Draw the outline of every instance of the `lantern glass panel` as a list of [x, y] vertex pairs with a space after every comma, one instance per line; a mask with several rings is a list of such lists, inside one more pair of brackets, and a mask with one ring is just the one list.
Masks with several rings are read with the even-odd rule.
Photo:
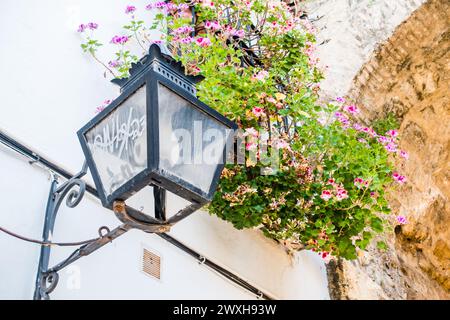
[[159, 118], [159, 146], [160, 150], [159, 165], [160, 170], [185, 181], [208, 195], [218, 166], [224, 162], [224, 149], [227, 139], [231, 132], [228, 127], [213, 118], [173, 91], [158, 82]]
[[91, 152], [93, 158], [106, 195], [109, 196], [116, 190], [145, 169], [147, 165], [147, 139], [146, 116], [146, 86], [144, 85], [123, 102], [113, 111], [85, 134], [87, 144]]

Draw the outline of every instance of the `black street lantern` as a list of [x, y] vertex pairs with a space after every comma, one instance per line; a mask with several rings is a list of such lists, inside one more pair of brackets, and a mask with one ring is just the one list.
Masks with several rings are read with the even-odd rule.
[[111, 208], [115, 200], [125, 200], [148, 185], [154, 185], [174, 193], [193, 203], [204, 204], [211, 201], [225, 163], [227, 148], [233, 137], [236, 124], [195, 98], [195, 84], [198, 78], [185, 75], [182, 66], [161, 53], [159, 46], [152, 44], [148, 54], [138, 63], [133, 65], [128, 79], [113, 81], [121, 85], [121, 95], [116, 99], [78, 132], [79, 139], [103, 206]]

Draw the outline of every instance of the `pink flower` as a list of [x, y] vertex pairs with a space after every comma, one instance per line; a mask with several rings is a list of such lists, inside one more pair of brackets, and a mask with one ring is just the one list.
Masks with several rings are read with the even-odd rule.
[[167, 3], [164, 1], [158, 1], [160, 2], [153, 3], [146, 6], [146, 10], [159, 9], [163, 9], [168, 7], [168, 3]]
[[350, 127], [350, 122], [347, 116], [341, 113], [341, 112], [337, 112], [336, 111], [335, 116], [339, 121], [344, 129], [346, 129]]
[[221, 29], [221, 28], [220, 24], [216, 21], [206, 21], [205, 24], [205, 28], [209, 30], [214, 30], [216, 31]]
[[116, 68], [122, 65], [123, 64], [119, 61], [117, 60], [113, 60], [108, 62], [109, 67], [114, 68]]
[[345, 105], [344, 110], [347, 112], [351, 114], [356, 114], [360, 112], [358, 108], [354, 105], [348, 105], [350, 106], [346, 106]]
[[398, 172], [394, 172], [392, 176], [393, 176], [394, 180], [396, 180], [399, 184], [403, 184], [406, 183], [407, 179], [406, 177], [399, 174]]
[[393, 153], [397, 151], [397, 145], [394, 143], [391, 142], [389, 143], [385, 146], [385, 148], [388, 152], [392, 152]]
[[206, 38], [200, 37], [196, 39], [196, 43], [200, 46], [203, 47], [207, 47], [211, 45], [211, 42], [209, 38]]
[[260, 70], [257, 74], [253, 75], [252, 80], [258, 80], [264, 82], [265, 80], [269, 75], [269, 73], [267, 71], [263, 70], [261, 72]]
[[87, 25], [87, 26], [90, 30], [94, 30], [98, 28], [98, 24], [94, 22], [89, 22]]
[[264, 113], [263, 109], [259, 107], [255, 107], [252, 109], [252, 113], [257, 117], [261, 117]]
[[328, 184], [333, 185], [335, 184], [335, 180], [331, 178], [331, 179], [328, 180]]
[[233, 32], [233, 36], [235, 36], [239, 38], [243, 38], [245, 35], [245, 31], [243, 30], [238, 30]]
[[379, 142], [383, 144], [387, 144], [389, 141], [389, 139], [387, 137], [383, 136], [379, 136], [378, 139]]
[[374, 129], [366, 127], [363, 127], [362, 130], [363, 132], [368, 134], [372, 137], [376, 137], [378, 136]]
[[127, 14], [132, 13], [136, 11], [136, 7], [132, 5], [128, 5], [126, 8], [125, 13]]
[[110, 42], [114, 44], [120, 44], [122, 45], [126, 43], [129, 39], [129, 37], [127, 36], [114, 36], [111, 40]]
[[354, 179], [354, 185], [359, 188], [363, 187], [367, 187], [369, 185], [369, 181], [363, 179], [358, 177]]
[[333, 196], [331, 192], [332, 191], [327, 190], [323, 190], [321, 196], [320, 196], [323, 200], [327, 201], [331, 199]]
[[188, 44], [194, 41], [194, 38], [193, 38], [189, 36], [188, 37], [182, 38], [178, 41], [184, 44]]
[[398, 136], [398, 131], [394, 130], [388, 130], [390, 131], [386, 132], [387, 135], [393, 138]]
[[270, 97], [266, 99], [267, 101], [268, 102], [274, 104], [278, 103], [277, 102], [273, 97]]
[[345, 99], [342, 97], [337, 97], [336, 100], [338, 103], [345, 103]]
[[398, 217], [397, 215], [397, 219], [396, 217], [398, 223], [401, 225], [403, 225], [407, 224], [407, 220], [405, 216], [399, 215]]
[[202, 6], [212, 8], [214, 8], [214, 2], [213, 2], [209, 0], [202, 0], [200, 1]]
[[87, 25], [83, 24], [80, 24], [77, 30], [77, 32], [83, 33], [81, 32], [83, 32], [87, 29]]
[[185, 11], [189, 10], [190, 8], [188, 4], [183, 3], [181, 4], [177, 5], [179, 6], [172, 4], [175, 8], [174, 9], [174, 10], [178, 10], [182, 12]]
[[195, 65], [191, 67], [190, 70], [193, 75], [196, 75], [200, 73], [201, 71], [201, 70], [197, 65], [196, 67]]
[[405, 151], [401, 150], [403, 151], [400, 151], [400, 156], [404, 158], [405, 159], [409, 159], [409, 154]]
[[327, 265], [333, 258], [329, 252], [320, 252], [318, 253], [319, 255]]
[[348, 198], [348, 192], [343, 188], [338, 188], [336, 198], [340, 201], [345, 199]]
[[190, 33], [194, 31], [193, 27], [189, 26], [183, 26], [178, 28], [173, 31], [174, 34], [181, 34]]

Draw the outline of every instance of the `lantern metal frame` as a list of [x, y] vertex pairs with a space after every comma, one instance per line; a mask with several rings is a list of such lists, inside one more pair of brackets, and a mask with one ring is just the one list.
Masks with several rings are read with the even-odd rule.
[[[111, 82], [121, 85], [121, 93], [119, 97], [81, 129], [77, 133], [86, 159], [80, 172], [59, 186], [54, 174], [47, 204], [43, 235], [43, 240], [48, 241], [53, 230], [58, 212], [64, 199], [68, 208], [74, 208], [80, 203], [88, 187], [81, 178], [86, 175], [89, 167], [96, 189], [89, 190], [98, 196], [104, 207], [111, 209], [122, 224], [112, 230], [104, 226], [99, 229], [99, 237], [89, 241], [77, 249], [65, 259], [52, 267], [49, 267], [51, 247], [46, 245], [41, 246], [41, 251], [34, 295], [34, 299], [50, 299], [49, 295], [57, 286], [59, 277], [58, 273], [63, 269], [81, 258], [91, 254], [134, 228], [148, 233], [161, 234], [168, 232], [173, 225], [187, 217], [199, 209], [212, 198], [216, 188], [225, 163], [217, 166], [210, 188], [209, 194], [202, 194], [194, 187], [186, 181], [174, 176], [169, 176], [163, 172], [158, 171], [159, 136], [158, 117], [158, 85], [161, 84], [183, 98], [194, 107], [233, 130], [237, 129], [237, 125], [196, 98], [195, 83], [199, 81], [200, 77], [185, 76], [183, 67], [168, 56], [162, 54], [160, 48], [156, 45], [152, 45], [147, 56], [143, 57], [137, 64], [133, 64], [129, 79], [116, 79]], [[146, 85], [146, 122], [147, 146], [158, 147], [157, 152], [151, 148], [147, 148], [147, 168], [132, 178], [107, 197], [93, 158], [86, 141], [85, 134], [92, 128], [115, 110], [127, 99], [143, 85]], [[150, 216], [125, 204], [125, 200], [145, 186], [153, 186], [155, 217]], [[166, 212], [166, 190], [173, 191], [184, 198], [188, 199], [191, 203], [168, 218]], [[226, 149], [224, 145], [223, 160], [225, 161]], [[230, 138], [234, 137], [233, 133]]]
[[[158, 86], [162, 85], [188, 102], [193, 107], [222, 124], [234, 132], [237, 128], [236, 124], [205, 104], [196, 97], [195, 83], [199, 81], [200, 77], [192, 77], [184, 75], [184, 70], [180, 63], [176, 63], [167, 56], [163, 55], [159, 46], [154, 44], [150, 47], [149, 54], [132, 67], [130, 71], [130, 79], [113, 81], [122, 86], [121, 94], [106, 108], [79, 130], [77, 134], [101, 200], [104, 206], [111, 209], [115, 200], [124, 201], [146, 186], [155, 185], [166, 190], [171, 191], [193, 203], [205, 204], [211, 201], [213, 196], [226, 160], [226, 143], [223, 151], [222, 164], [218, 164], [208, 193], [204, 192], [187, 181], [181, 178], [164, 171], [159, 168], [160, 139], [159, 134], [159, 99]], [[93, 128], [118, 108], [139, 89], [145, 86], [146, 90], [146, 123], [147, 163], [146, 168], [111, 193], [107, 195], [91, 152], [87, 144], [86, 133]]]

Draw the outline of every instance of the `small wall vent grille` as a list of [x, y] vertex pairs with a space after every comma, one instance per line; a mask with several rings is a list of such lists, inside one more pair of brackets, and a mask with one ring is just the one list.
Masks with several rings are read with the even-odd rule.
[[146, 274], [150, 276], [160, 280], [161, 278], [161, 259], [159, 256], [144, 248], [143, 247], [142, 266], [142, 271]]

